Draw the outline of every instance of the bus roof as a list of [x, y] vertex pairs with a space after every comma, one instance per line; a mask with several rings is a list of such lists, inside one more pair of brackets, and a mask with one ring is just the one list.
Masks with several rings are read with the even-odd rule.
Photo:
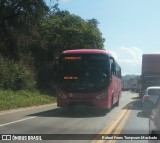
[[110, 55], [111, 56], [110, 52], [106, 50], [98, 49], [77, 49], [73, 50], [66, 50], [61, 53], [64, 54], [103, 54]]

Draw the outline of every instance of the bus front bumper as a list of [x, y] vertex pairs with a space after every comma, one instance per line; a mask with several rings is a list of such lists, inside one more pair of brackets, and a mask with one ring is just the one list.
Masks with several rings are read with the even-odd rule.
[[107, 109], [108, 107], [108, 101], [106, 96], [106, 99], [87, 99], [89, 100], [83, 99], [65, 99], [57, 98], [57, 106], [60, 107], [64, 108], [73, 107], [77, 106], [78, 108], [78, 106], [91, 107], [103, 109]]

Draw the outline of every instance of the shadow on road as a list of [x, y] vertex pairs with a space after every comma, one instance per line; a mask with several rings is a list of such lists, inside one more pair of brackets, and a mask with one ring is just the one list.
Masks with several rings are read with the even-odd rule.
[[137, 113], [137, 117], [145, 118], [149, 118], [149, 116], [145, 115], [144, 114], [142, 111]]
[[[72, 112], [70, 110], [70, 112], [66, 110], [64, 110], [60, 108], [56, 108], [54, 109], [45, 111], [32, 114], [28, 115], [29, 116], [47, 117], [55, 117], [72, 118], [86, 118], [99, 117], [107, 115], [107, 111], [106, 113], [102, 112], [99, 110], [94, 109], [90, 108], [89, 109], [87, 108], [84, 110], [76, 110]], [[136, 97], [132, 97], [133, 101], [129, 103], [121, 109], [124, 110], [124, 109], [131, 110], [139, 110], [138, 114], [137, 112], [137, 117], [147, 118], [144, 114], [143, 116], [142, 109], [142, 103], [141, 99], [140, 99]]]
[[148, 118], [148, 116], [144, 115], [142, 111], [142, 103], [141, 99], [140, 99], [136, 97], [131, 98], [133, 99], [133, 101], [129, 103], [121, 109], [124, 110], [122, 109], [133, 110], [139, 110], [138, 114], [137, 112], [137, 117], [146, 118]]
[[136, 97], [131, 98], [133, 99], [133, 101], [129, 103], [125, 106], [121, 109], [135, 110], [141, 110], [142, 108], [142, 103], [141, 99], [140, 99]]
[[70, 112], [66, 110], [64, 110], [60, 108], [56, 108], [54, 109], [45, 111], [32, 114], [28, 115], [29, 116], [47, 117], [57, 117], [72, 118], [84, 118], [95, 117], [99, 117], [104, 116], [108, 113], [105, 114], [99, 111], [93, 110], [92, 109], [88, 110], [82, 110]]

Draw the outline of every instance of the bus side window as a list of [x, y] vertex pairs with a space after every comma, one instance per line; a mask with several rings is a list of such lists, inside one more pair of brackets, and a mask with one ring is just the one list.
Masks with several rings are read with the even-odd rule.
[[121, 78], [121, 68], [119, 66], [119, 78]]
[[111, 68], [111, 73], [114, 75], [116, 75], [116, 70], [115, 65], [116, 64], [112, 63]]
[[114, 60], [111, 56], [110, 58], [110, 65], [111, 73], [112, 75], [116, 75], [116, 69]]

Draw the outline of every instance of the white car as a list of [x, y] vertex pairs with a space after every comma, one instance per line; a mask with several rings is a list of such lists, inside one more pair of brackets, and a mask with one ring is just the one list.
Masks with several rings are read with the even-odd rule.
[[148, 87], [146, 90], [145, 94], [142, 99], [142, 103], [143, 107], [142, 110], [145, 115], [150, 115], [152, 110], [155, 106], [157, 101], [160, 96], [160, 86], [150, 86], [152, 87]]

